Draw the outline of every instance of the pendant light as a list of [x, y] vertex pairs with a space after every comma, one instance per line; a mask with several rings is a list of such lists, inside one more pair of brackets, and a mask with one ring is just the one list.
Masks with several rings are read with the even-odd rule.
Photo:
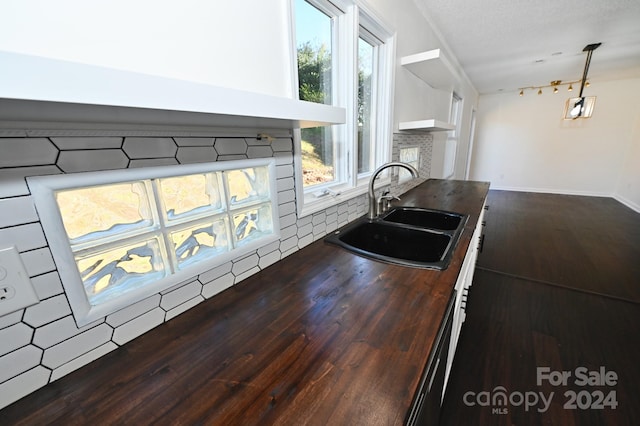
[[586, 45], [582, 52], [587, 52], [587, 56], [583, 73], [580, 90], [578, 98], [572, 98], [567, 101], [565, 109], [565, 119], [570, 119], [574, 120], [580, 117], [587, 118], [591, 116], [595, 102], [595, 97], [589, 97], [587, 98], [583, 97], [583, 93], [584, 87], [589, 85], [587, 79], [588, 72], [593, 52], [596, 49], [602, 44], [600, 43]]

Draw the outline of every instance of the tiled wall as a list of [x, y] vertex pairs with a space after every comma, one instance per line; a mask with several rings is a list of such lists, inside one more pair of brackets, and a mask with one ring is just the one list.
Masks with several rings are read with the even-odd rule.
[[[220, 292], [367, 212], [366, 194], [309, 216], [298, 219], [296, 214], [292, 140], [286, 136], [272, 141], [241, 137], [217, 137], [213, 135], [194, 137], [154, 137], [99, 135], [92, 131], [91, 136], [65, 136], [63, 131], [47, 137], [41, 133], [36, 137], [0, 137], [0, 247], [16, 245], [40, 301], [37, 305], [0, 317], [0, 408], [81, 367]], [[182, 283], [81, 328], [77, 328], [24, 177], [31, 176], [239, 159], [275, 157], [281, 234], [281, 239], [232, 261], [202, 273]], [[394, 160], [398, 158], [398, 145], [420, 143], [422, 149], [421, 176], [429, 177], [431, 142], [430, 135], [394, 135]]]
[[[429, 133], [419, 134], [404, 134], [398, 133], [393, 136], [392, 155], [392, 161], [399, 161], [401, 148], [418, 146], [420, 154], [420, 161], [418, 169], [420, 181], [430, 177], [433, 142], [433, 135]], [[392, 194], [397, 196], [405, 192], [415, 186], [416, 182], [411, 180], [398, 185], [398, 175], [395, 175], [392, 181]]]

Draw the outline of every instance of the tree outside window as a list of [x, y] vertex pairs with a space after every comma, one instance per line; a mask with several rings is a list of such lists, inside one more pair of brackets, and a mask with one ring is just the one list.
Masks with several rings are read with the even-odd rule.
[[[296, 22], [299, 98], [306, 101], [325, 104], [332, 104], [332, 82], [333, 62], [331, 41], [333, 29], [333, 18], [303, 0], [297, 0], [296, 5]], [[301, 130], [303, 181], [305, 187], [326, 183], [335, 180], [334, 147], [333, 135], [330, 127], [315, 127]]]
[[358, 44], [358, 114], [357, 118], [358, 132], [358, 173], [364, 173], [372, 171], [373, 163], [373, 154], [374, 150], [372, 138], [372, 102], [373, 88], [374, 56], [375, 50], [374, 46], [363, 39], [359, 37]]
[[303, 183], [299, 187], [303, 205], [309, 206], [307, 212], [331, 203], [322, 196], [332, 194], [359, 193], [367, 184], [370, 173], [389, 156], [391, 128], [390, 90], [393, 86], [390, 72], [394, 58], [392, 36], [380, 22], [368, 15], [354, 2], [347, 0], [295, 0], [295, 52], [297, 59], [298, 92], [300, 100], [346, 107], [346, 122], [342, 125], [295, 130], [296, 143], [300, 147], [301, 163], [295, 174]]

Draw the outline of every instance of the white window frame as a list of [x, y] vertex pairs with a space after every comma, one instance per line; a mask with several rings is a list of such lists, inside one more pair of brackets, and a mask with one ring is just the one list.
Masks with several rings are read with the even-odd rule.
[[[182, 282], [192, 279], [199, 274], [256, 250], [281, 238], [278, 212], [275, 161], [273, 157], [260, 159], [240, 160], [172, 166], [166, 166], [33, 177], [26, 178], [64, 288], [78, 326], [83, 326]], [[90, 304], [71, 249], [67, 235], [55, 197], [55, 192], [60, 190], [121, 183], [126, 182], [241, 169], [267, 166], [269, 171], [269, 189], [271, 196], [271, 209], [273, 224], [273, 234], [248, 242], [228, 251], [178, 270], [157, 281], [148, 283], [97, 305]]]
[[[323, 11], [335, 13], [338, 28], [333, 47], [338, 63], [333, 83], [334, 92], [333, 97], [334, 105], [347, 108], [346, 124], [332, 126], [338, 146], [336, 164], [336, 180], [330, 183], [317, 185], [305, 189], [303, 185], [301, 142], [300, 129], [293, 130], [294, 148], [294, 177], [296, 182], [297, 210], [299, 218], [322, 210], [367, 192], [368, 181], [376, 167], [390, 160], [393, 134], [393, 97], [395, 70], [395, 36], [388, 25], [367, 6], [359, 0], [306, 0]], [[365, 39], [370, 42], [376, 40], [377, 50], [377, 78], [375, 84], [375, 128], [373, 132], [375, 154], [374, 167], [367, 173], [357, 174], [357, 140], [358, 38], [366, 34]], [[291, 44], [293, 59], [293, 77], [294, 93], [298, 92], [297, 59], [297, 52], [295, 40], [295, 19], [294, 0], [290, 0], [291, 10]], [[377, 180], [376, 186], [389, 185], [391, 176], [387, 176]]]
[[[451, 105], [449, 117], [449, 123], [454, 124], [455, 128], [448, 132], [445, 148], [444, 167], [444, 178], [447, 179], [455, 177], [456, 159], [459, 141], [459, 136], [461, 127], [463, 108], [463, 98], [459, 96], [456, 92], [452, 92], [451, 101]], [[450, 173], [447, 173], [449, 168], [450, 166]]]
[[460, 129], [461, 117], [463, 109], [463, 98], [456, 93], [457, 92], [452, 92], [450, 113], [449, 122], [450, 123], [455, 125], [455, 129], [449, 132], [449, 137], [456, 138], [457, 140]]
[[[380, 66], [380, 52], [383, 48], [384, 42], [377, 37], [360, 23], [359, 28], [357, 42], [361, 39], [368, 43], [374, 47], [374, 57], [373, 57], [375, 68], [373, 72], [374, 78], [372, 81], [372, 107], [371, 111], [372, 115], [370, 134], [373, 145], [372, 147], [373, 160], [369, 171], [358, 174], [357, 179], [367, 179], [379, 164], [377, 160], [381, 154], [377, 152], [375, 142], [377, 139], [378, 126], [376, 121], [380, 118], [378, 114], [379, 104], [383, 101], [379, 95], [380, 77], [384, 73]], [[356, 105], [356, 119], [354, 127], [356, 142], [358, 133], [357, 122], [357, 102]], [[354, 154], [354, 170], [358, 171], [358, 158]], [[357, 101], [358, 82], [356, 77], [356, 99]], [[358, 64], [356, 64], [356, 76], [358, 71]]]

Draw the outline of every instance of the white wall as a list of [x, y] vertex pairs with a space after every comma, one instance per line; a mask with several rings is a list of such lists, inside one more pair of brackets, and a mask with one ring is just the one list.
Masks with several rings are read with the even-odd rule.
[[98, 2], [79, 0], [3, 0], [0, 4], [0, 16], [7, 17], [0, 26], [0, 50], [168, 77], [286, 97], [292, 97], [292, 62], [290, 56], [290, 28], [288, 22], [288, 0], [257, 0], [227, 1], [183, 0], [179, 2], [164, 0], [114, 0]]
[[516, 92], [480, 96], [476, 137], [471, 167], [470, 179], [491, 181], [493, 188], [574, 194], [613, 196], [619, 192], [635, 204], [640, 204], [637, 172], [640, 156], [638, 123], [640, 111], [637, 101], [637, 95], [640, 91], [640, 79], [602, 82], [593, 81], [591, 87], [585, 89], [584, 96], [597, 96], [593, 118], [563, 121], [564, 106], [569, 94], [565, 90], [555, 94], [548, 92], [539, 96], [530, 91], [520, 98]]
[[[640, 106], [636, 101], [635, 110], [635, 119], [632, 120], [631, 127], [631, 134], [629, 140], [628, 148], [624, 156], [624, 163], [622, 166], [619, 179], [616, 187], [614, 196], [618, 200], [640, 212]], [[636, 84], [635, 94], [640, 93], [640, 84]]]

